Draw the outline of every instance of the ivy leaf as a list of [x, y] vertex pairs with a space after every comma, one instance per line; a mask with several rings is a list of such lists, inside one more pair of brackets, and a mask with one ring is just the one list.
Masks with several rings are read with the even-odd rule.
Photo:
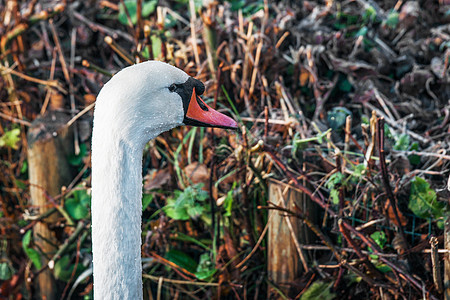
[[156, 10], [156, 6], [158, 2], [157, 0], [151, 0], [153, 1], [144, 2], [142, 6], [142, 15], [143, 17], [147, 17]]
[[[137, 22], [137, 1], [135, 0], [127, 0], [129, 1], [124, 1], [125, 6], [130, 16], [131, 20], [134, 26]], [[150, 1], [144, 1], [142, 5], [142, 17], [147, 17], [152, 13], [155, 11], [158, 0], [152, 0]], [[128, 25], [128, 21], [125, 9], [122, 3], [120, 3], [119, 7], [119, 11], [118, 20], [124, 25]]]
[[0, 147], [8, 147], [13, 149], [16, 150], [18, 149], [18, 144], [20, 140], [20, 136], [19, 138], [20, 133], [20, 129], [16, 128], [5, 132], [0, 138]]
[[77, 190], [73, 192], [73, 193], [71, 198], [66, 199], [64, 206], [69, 215], [75, 220], [80, 220], [88, 217], [89, 214], [90, 198], [86, 191], [87, 190]]
[[74, 265], [70, 263], [70, 258], [67, 254], [62, 257], [56, 262], [54, 268], [54, 272], [55, 278], [63, 281], [67, 282], [70, 280], [74, 267]]
[[71, 164], [73, 166], [80, 166], [83, 162], [83, 158], [86, 156], [87, 150], [86, 144], [82, 143], [81, 145], [80, 143], [80, 151], [78, 155], [70, 155], [68, 159], [70, 165]]
[[0, 264], [0, 280], [4, 281], [7, 280], [11, 279], [13, 272], [11, 268], [7, 262], [3, 262], [1, 263]]
[[330, 127], [334, 130], [339, 129], [345, 124], [346, 118], [347, 116], [351, 116], [351, 113], [347, 108], [343, 107], [335, 107], [328, 113], [327, 117], [328, 123]]
[[238, 10], [243, 8], [245, 6], [246, 2], [245, 0], [234, 0], [230, 1], [231, 3], [231, 11], [238, 11]]
[[[418, 165], [420, 163], [421, 159], [419, 155], [413, 154], [411, 155], [409, 155], [408, 158], [411, 164], [414, 165]], [[418, 151], [419, 149], [419, 144], [416, 142], [413, 142], [409, 148], [409, 151]]]
[[41, 269], [42, 265], [39, 252], [32, 248], [30, 248], [31, 239], [31, 235], [32, 231], [28, 230], [25, 234], [22, 239], [22, 246], [25, 252], [29, 258], [32, 262], [36, 269]]

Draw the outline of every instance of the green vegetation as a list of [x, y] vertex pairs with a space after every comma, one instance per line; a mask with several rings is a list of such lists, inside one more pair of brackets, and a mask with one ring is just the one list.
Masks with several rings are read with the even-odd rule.
[[[44, 3], [29, 0], [0, 3], [0, 187], [0, 290], [5, 299], [39, 299], [38, 275], [49, 270], [55, 280], [56, 299], [93, 299], [90, 223], [91, 172], [90, 157], [93, 104], [101, 87], [119, 70], [131, 64], [151, 59], [166, 61], [205, 83], [204, 101], [238, 121], [238, 132], [207, 128], [180, 127], [163, 134], [145, 146], [143, 161], [142, 242], [144, 293], [156, 299], [379, 299], [384, 298], [439, 299], [444, 296], [434, 280], [428, 251], [430, 236], [439, 238], [438, 249], [444, 248], [444, 223], [448, 216], [450, 157], [448, 86], [450, 42], [445, 40], [449, 18], [447, 1], [400, 1], [395, 8], [393, 1], [219, 1], [213, 2], [180, 0], [168, 1], [142, 0], [78, 2], [48, 1]], [[37, 136], [43, 140], [61, 137], [68, 128], [71, 143], [57, 145], [65, 151], [71, 178], [54, 192], [46, 191], [39, 182], [31, 182], [29, 152], [32, 127], [40, 117], [56, 111], [65, 114], [63, 130], [53, 128], [48, 136]], [[302, 234], [292, 234], [293, 254], [303, 253], [308, 270], [300, 267], [292, 282], [277, 282], [268, 266], [271, 259], [268, 226], [273, 212], [302, 222]], [[284, 198], [294, 190], [315, 204], [306, 210], [301, 201], [286, 207], [269, 197], [270, 185], [278, 185]], [[36, 187], [46, 199], [45, 205], [34, 205], [30, 190]], [[49, 182], [64, 174], [48, 174]], [[304, 262], [296, 256], [298, 267]], [[49, 236], [40, 234], [45, 227]]]

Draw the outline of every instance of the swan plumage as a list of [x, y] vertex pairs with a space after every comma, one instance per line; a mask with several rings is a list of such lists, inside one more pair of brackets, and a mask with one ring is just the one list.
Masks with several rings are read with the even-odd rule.
[[92, 233], [93, 255], [94, 299], [142, 299], [141, 231], [142, 197], [142, 155], [145, 144], [163, 132], [184, 124], [230, 128], [237, 128], [236, 122], [208, 107], [198, 95], [203, 93], [204, 87], [202, 83], [191, 77], [181, 70], [168, 64], [155, 61], [149, 61], [128, 67], [119, 72], [108, 82], [104, 85], [97, 98], [95, 110], [92, 143]]

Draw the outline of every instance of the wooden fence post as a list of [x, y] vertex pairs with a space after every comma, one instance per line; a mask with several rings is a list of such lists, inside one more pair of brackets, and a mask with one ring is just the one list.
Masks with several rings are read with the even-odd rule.
[[[73, 131], [64, 126], [70, 118], [66, 113], [52, 111], [48, 111], [44, 117], [35, 118], [27, 134], [28, 143], [29, 180], [30, 184], [31, 205], [39, 209], [39, 214], [43, 214], [54, 206], [50, 203], [49, 198], [60, 194], [62, 186], [70, 184], [73, 177], [73, 171], [68, 162], [68, 156], [73, 153]], [[53, 223], [57, 215], [53, 214], [37, 223], [34, 227], [33, 231], [34, 235], [34, 240], [38, 247], [43, 252], [42, 261], [43, 265], [46, 265], [55, 252], [58, 244], [54, 232], [50, 229], [48, 225]], [[57, 290], [52, 271], [48, 269], [38, 275], [38, 283], [40, 295], [39, 299], [45, 299], [49, 300], [56, 299], [57, 295]]]
[[[308, 271], [307, 259], [300, 246], [312, 242], [314, 235], [304, 223], [303, 225], [299, 218], [293, 217], [288, 217], [284, 212], [276, 210], [270, 210], [268, 222], [268, 271], [269, 279], [287, 296], [289, 293], [291, 285], [302, 273]], [[297, 206], [304, 214], [316, 215], [312, 212], [316, 209], [311, 200], [305, 197], [303, 193], [290, 187], [283, 183], [276, 181], [269, 181], [269, 201], [274, 204], [289, 210], [295, 212]], [[268, 299], [273, 299], [277, 298], [277, 292], [269, 288], [268, 293]]]
[[448, 251], [448, 252], [444, 254], [444, 292], [445, 300], [450, 300], [450, 249], [450, 216], [447, 215], [445, 218], [444, 229], [444, 249]]

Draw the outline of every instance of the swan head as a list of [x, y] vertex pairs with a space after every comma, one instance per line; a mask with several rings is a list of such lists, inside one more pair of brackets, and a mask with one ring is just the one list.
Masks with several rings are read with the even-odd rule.
[[216, 111], [210, 107], [198, 96], [204, 93], [205, 87], [200, 81], [191, 77], [181, 70], [168, 64], [157, 61], [148, 61], [125, 68], [116, 74], [111, 80], [107, 82], [98, 95], [94, 115], [94, 136], [97, 127], [103, 133], [107, 132], [123, 141], [131, 143], [135, 146], [139, 145], [143, 147], [148, 141], [163, 132], [181, 125], [190, 125], [208, 127], [228, 128], [233, 129], [237, 128], [237, 123], [232, 119]]

